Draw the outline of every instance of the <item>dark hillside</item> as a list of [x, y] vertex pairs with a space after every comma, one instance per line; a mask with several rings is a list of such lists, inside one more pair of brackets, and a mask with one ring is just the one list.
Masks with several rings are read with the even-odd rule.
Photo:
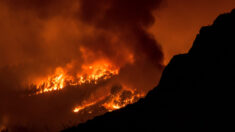
[[184, 130], [193, 131], [191, 130], [207, 131], [213, 129], [226, 129], [230, 126], [234, 126], [232, 119], [232, 115], [234, 112], [233, 104], [234, 106], [235, 70], [235, 9], [230, 13], [219, 16], [215, 21], [213, 25], [202, 28], [197, 36], [195, 41], [190, 51], [186, 54], [175, 56], [164, 70], [159, 86], [153, 89], [145, 98], [134, 104], [128, 106], [120, 110], [114, 111], [98, 117], [83, 124], [64, 130], [65, 132], [76, 131], [88, 131], [92, 130], [101, 131], [135, 131], [140, 130], [149, 131]]

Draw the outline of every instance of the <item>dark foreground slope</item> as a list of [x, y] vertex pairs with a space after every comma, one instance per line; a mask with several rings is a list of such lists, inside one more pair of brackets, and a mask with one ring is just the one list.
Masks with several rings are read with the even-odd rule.
[[[145, 98], [134, 104], [127, 106], [126, 108], [103, 115], [78, 126], [70, 128], [64, 131], [88, 131], [92, 130], [101, 131], [133, 131], [142, 130], [146, 131], [171, 130], [198, 130], [203, 131], [213, 129], [228, 129], [234, 122], [233, 116], [234, 110], [234, 100], [235, 76], [235, 24], [235, 9], [229, 14], [225, 14], [218, 17], [212, 26], [204, 27], [201, 30], [188, 54], [180, 55], [175, 56], [164, 70], [159, 86], [152, 90]], [[230, 117], [233, 120], [229, 120]]]

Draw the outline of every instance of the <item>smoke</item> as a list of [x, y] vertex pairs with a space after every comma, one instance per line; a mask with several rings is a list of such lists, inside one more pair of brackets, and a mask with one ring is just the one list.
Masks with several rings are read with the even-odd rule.
[[[1, 0], [0, 5], [0, 89], [0, 124], [3, 117], [8, 119], [8, 125], [17, 124], [21, 123], [22, 125], [34, 127], [36, 123], [39, 126], [55, 124], [56, 128], [59, 123], [74, 119], [74, 115], [70, 114], [72, 106], [87, 99], [94, 99], [100, 95], [108, 93], [105, 89], [111, 89], [112, 83], [116, 83], [127, 86], [141, 92], [147, 92], [157, 84], [161, 74], [163, 57], [161, 48], [152, 35], [145, 31], [155, 22], [152, 12], [158, 8], [161, 0], [145, 0], [143, 1], [125, 0], [36, 0]], [[81, 88], [72, 88], [57, 95], [50, 95], [34, 97], [26, 97], [21, 92], [26, 90], [25, 84], [29, 84], [34, 81], [53, 73], [57, 67], [69, 67], [68, 74], [75, 74], [82, 70], [82, 65], [90, 64], [101, 59], [108, 60], [114, 65], [120, 68], [120, 72], [118, 76], [109, 82], [104, 82], [99, 85]]]

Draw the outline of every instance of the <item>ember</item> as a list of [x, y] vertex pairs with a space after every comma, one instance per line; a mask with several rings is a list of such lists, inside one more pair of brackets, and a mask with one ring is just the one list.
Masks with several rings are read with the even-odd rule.
[[36, 84], [37, 88], [37, 92], [34, 94], [41, 94], [54, 91], [61, 90], [66, 86], [77, 85], [81, 85], [87, 83], [97, 83], [97, 81], [101, 79], [106, 80], [112, 77], [113, 76], [118, 74], [119, 70], [120, 69], [116, 68], [110, 64], [111, 63], [101, 61], [100, 63], [95, 63], [92, 65], [87, 65], [89, 66], [83, 65], [82, 67], [82, 71], [81, 73], [77, 73], [77, 76], [76, 77], [69, 75], [66, 73], [66, 69], [60, 68], [62, 67], [57, 68], [55, 73], [47, 78], [48, 79], [43, 80]]
[[[140, 94], [131, 90], [123, 90], [121, 87], [121, 90], [116, 93], [110, 93], [110, 95], [109, 95], [104, 98], [104, 97], [92, 102], [88, 103], [84, 103], [83, 105], [78, 106], [72, 110], [74, 111], [72, 112], [77, 113], [81, 111], [81, 110], [85, 110], [86, 108], [91, 107], [95, 105], [99, 104], [99, 107], [103, 107], [108, 111], [110, 112], [124, 107], [129, 104], [131, 104], [137, 102], [140, 98], [144, 96], [144, 94]], [[116, 88], [115, 86], [114, 88]], [[111, 91], [112, 92], [112, 88]]]
[[[63, 0], [26, 0], [19, 2], [19, 0], [0, 0], [0, 30], [0, 58], [0, 103], [2, 107], [0, 109], [0, 126], [3, 115], [9, 117], [9, 120], [5, 126], [13, 128], [18, 126], [29, 129], [28, 131], [57, 131], [64, 128], [63, 124], [73, 123], [78, 124], [110, 111], [114, 111], [134, 102], [144, 95], [157, 84], [164, 66], [162, 65], [163, 59], [163, 54], [161, 46], [157, 43], [152, 35], [148, 30], [154, 23], [154, 18], [153, 13], [160, 3], [160, 0], [137, 1], [133, 2], [125, 0], [103, 0], [99, 1], [91, 0], [73, 0], [69, 1]], [[114, 90], [116, 85], [120, 85], [121, 89]]]

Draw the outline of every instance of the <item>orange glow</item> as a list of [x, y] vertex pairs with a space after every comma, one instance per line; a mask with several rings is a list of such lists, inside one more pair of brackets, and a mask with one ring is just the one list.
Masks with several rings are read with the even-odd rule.
[[116, 75], [119, 73], [119, 69], [106, 62], [102, 61], [101, 61], [97, 63], [95, 63], [92, 65], [83, 65], [82, 67], [82, 71], [84, 72], [77, 74], [77, 78], [79, 79], [78, 84], [80, 84], [80, 85], [87, 82], [91, 83], [92, 82], [97, 83], [98, 80], [102, 78], [103, 79], [105, 80], [110, 78], [111, 76]]
[[73, 111], [75, 113], [77, 113], [86, 108], [95, 104], [97, 102], [94, 102], [80, 106], [76, 107]]
[[47, 80], [43, 80], [41, 81], [37, 84], [37, 88], [39, 91], [35, 93], [38, 94], [39, 94], [47, 92], [59, 90], [64, 88], [64, 84], [65, 80], [66, 79], [65, 74], [62, 68], [57, 68], [57, 69], [54, 75], [48, 77]]
[[217, 16], [222, 13], [230, 12], [235, 6], [235, 0], [194, 0], [196, 1], [190, 0], [167, 0], [162, 2], [162, 10], [157, 10], [154, 14], [157, 21], [154, 24], [149, 31], [151, 32], [161, 45], [165, 56], [164, 63], [166, 66], [174, 55], [186, 53], [191, 47], [200, 28], [203, 26], [211, 25]]
[[[129, 95], [128, 95], [125, 97], [123, 97], [124, 89], [123, 91], [115, 95], [111, 95], [107, 96], [105, 101], [104, 102], [104, 98], [101, 98], [95, 101], [89, 103], [85, 103], [82, 105], [75, 107], [73, 110], [74, 113], [79, 113], [80, 111], [93, 106], [99, 103], [99, 104], [99, 105], [103, 107], [110, 112], [124, 107], [129, 104], [135, 103], [137, 101], [142, 97], [145, 95], [143, 93], [143, 95], [135, 93], [134, 91], [130, 90], [128, 90]], [[103, 102], [101, 103], [98, 102], [102, 101], [103, 99]]]
[[48, 78], [40, 81], [36, 84], [37, 90], [36, 95], [54, 91], [57, 91], [62, 89], [67, 86], [81, 85], [87, 83], [92, 83], [97, 84], [98, 81], [102, 79], [102, 80], [106, 80], [109, 79], [115, 75], [117, 75], [119, 72], [119, 68], [117, 68], [107, 61], [98, 61], [90, 65], [82, 65], [82, 72], [77, 73], [76, 77], [70, 75], [66, 73], [66, 68], [60, 68], [62, 67], [57, 68], [55, 73], [47, 77]]
[[[94, 105], [105, 98], [105, 97], [106, 96], [102, 97], [94, 101], [89, 102], [91, 103], [85, 102], [84, 101], [83, 105], [78, 106], [73, 109], [73, 112], [76, 113], [80, 112], [80, 111], [85, 109], [89, 107]], [[90, 113], [90, 112], [89, 111], [89, 113]]]
[[142, 97], [144, 96], [140, 94], [136, 94], [132, 91], [131, 90], [131, 95], [127, 96], [129, 97], [124, 98], [120, 97], [122, 96], [120, 93], [115, 96], [112, 97], [112, 99], [104, 103], [103, 106], [104, 107], [109, 111], [111, 112], [111, 111], [119, 109], [124, 107], [129, 104], [135, 103], [136, 101]]

